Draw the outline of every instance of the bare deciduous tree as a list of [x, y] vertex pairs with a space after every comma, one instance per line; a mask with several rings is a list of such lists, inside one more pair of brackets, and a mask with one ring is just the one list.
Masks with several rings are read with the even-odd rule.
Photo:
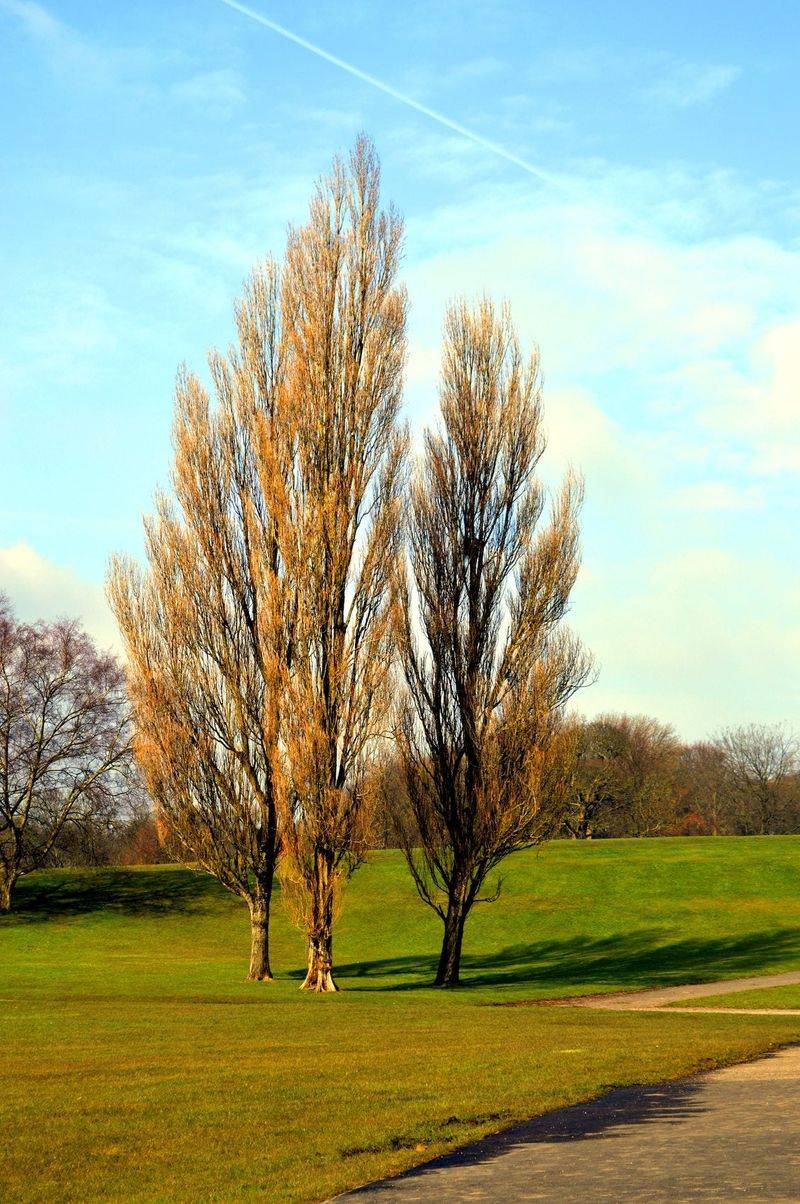
[[665, 832], [675, 822], [677, 787], [676, 781], [680, 746], [673, 728], [647, 715], [603, 716], [604, 724], [616, 728], [617, 752], [614, 770], [615, 787], [625, 802], [624, 811], [627, 835], [652, 836]]
[[136, 783], [131, 775], [130, 728], [122, 667], [112, 655], [100, 653], [75, 621], [19, 623], [6, 600], [0, 596], [0, 911], [10, 910], [14, 886], [21, 876], [46, 864], [61, 836], [94, 817], [114, 815]]
[[699, 817], [701, 828], [711, 835], [731, 832], [731, 803], [728, 772], [724, 753], [715, 743], [707, 741], [701, 741], [681, 747], [678, 770], [678, 804], [684, 815]]
[[567, 796], [560, 745], [564, 705], [590, 675], [590, 660], [561, 624], [579, 565], [578, 533], [579, 481], [568, 475], [544, 522], [545, 494], [535, 474], [545, 446], [541, 430], [541, 394], [537, 357], [525, 364], [509, 316], [485, 301], [472, 310], [459, 303], [447, 312], [440, 397], [442, 428], [426, 434], [424, 460], [413, 484], [409, 525], [411, 582], [398, 576], [395, 608], [397, 640], [408, 693], [398, 733], [415, 825], [400, 835], [419, 895], [443, 919], [444, 936], [436, 983], [445, 986], [458, 985], [464, 925], [489, 873], [511, 852], [547, 839], [561, 828]]
[[386, 734], [391, 646], [388, 588], [399, 539], [398, 511], [405, 442], [396, 425], [405, 352], [406, 297], [395, 281], [403, 228], [395, 212], [380, 210], [378, 162], [371, 144], [362, 137], [345, 165], [338, 161], [313, 198], [308, 225], [289, 234], [283, 295], [283, 319], [286, 344], [286, 387], [284, 397], [284, 444], [292, 448], [285, 506], [279, 509], [279, 542], [292, 599], [276, 608], [296, 615], [292, 663], [284, 673], [286, 699], [280, 761], [287, 799], [286, 860], [282, 869], [288, 892], [298, 902], [308, 937], [308, 972], [303, 988], [316, 991], [336, 990], [331, 956], [336, 895], [367, 847], [370, 795], [367, 770], [379, 735]]
[[796, 831], [800, 825], [800, 745], [796, 737], [782, 725], [749, 724], [724, 730], [715, 742], [723, 756], [728, 775], [728, 788], [733, 821], [740, 832], [747, 834], [762, 834]]
[[251, 978], [269, 978], [267, 941], [270, 894], [279, 848], [284, 848], [287, 893], [300, 900], [309, 939], [309, 989], [332, 990], [332, 927], [337, 890], [365, 850], [369, 795], [366, 770], [386, 723], [386, 684], [390, 659], [388, 584], [398, 541], [398, 493], [405, 443], [396, 428], [404, 356], [405, 294], [394, 285], [401, 240], [401, 221], [379, 209], [379, 168], [371, 144], [361, 138], [346, 165], [336, 162], [331, 177], [318, 187], [307, 226], [290, 233], [282, 282], [270, 267], [255, 274], [237, 311], [239, 348], [210, 360], [218, 406], [214, 412], [198, 379], [185, 373], [178, 382], [174, 481], [179, 513], [163, 498], [147, 530], [148, 575], [121, 561], [112, 570], [111, 595], [129, 650], [131, 690], [138, 724], [137, 753], [161, 816], [186, 851], [250, 905], [253, 931]]
[[281, 675], [292, 637], [272, 604], [276, 591], [271, 579], [281, 572], [274, 510], [281, 497], [273, 474], [282, 457], [273, 447], [266, 481], [261, 447], [273, 444], [277, 400], [283, 385], [280, 325], [280, 283], [277, 269], [270, 262], [253, 272], [237, 309], [238, 347], [209, 357], [217, 408], [196, 376], [181, 372], [176, 389], [174, 487], [178, 507], [160, 496], [155, 517], [146, 522], [147, 573], [122, 558], [112, 564], [109, 593], [127, 647], [130, 689], [137, 726], [136, 753], [160, 817], [187, 859], [197, 862], [248, 904], [251, 920], [250, 980], [270, 980], [269, 916], [274, 874], [280, 847], [279, 807], [272, 766], [279, 734]]
[[680, 745], [672, 728], [644, 715], [606, 714], [580, 725], [576, 745], [577, 759], [566, 827], [575, 835], [588, 836], [602, 823], [601, 834], [616, 836], [652, 836], [670, 830], [676, 820]]
[[597, 835], [607, 835], [607, 824], [612, 815], [625, 807], [625, 801], [615, 786], [614, 763], [619, 751], [616, 729], [602, 720], [586, 721], [574, 717], [570, 723], [570, 739], [564, 741], [564, 754], [567, 759], [566, 770], [570, 777], [568, 798], [569, 802], [564, 821], [565, 832], [574, 839], [591, 839]]

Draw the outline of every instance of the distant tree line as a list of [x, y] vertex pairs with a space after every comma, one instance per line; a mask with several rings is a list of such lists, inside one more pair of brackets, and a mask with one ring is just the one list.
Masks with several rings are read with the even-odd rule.
[[[783, 725], [749, 724], [726, 729], [706, 741], [683, 743], [671, 727], [644, 715], [606, 714], [590, 720], [572, 717], [565, 721], [561, 738], [563, 809], [558, 835], [575, 839], [669, 836], [776, 835], [800, 833], [800, 741]], [[379, 847], [393, 847], [399, 844], [394, 816], [401, 813], [411, 819], [412, 807], [404, 792], [404, 779], [398, 762], [389, 755], [379, 770], [380, 795], [385, 801], [377, 812], [374, 839]]]
[[576, 838], [671, 835], [754, 835], [799, 833], [800, 829], [800, 747], [794, 735], [781, 725], [750, 724], [726, 729], [706, 742], [682, 743], [670, 727], [646, 716], [604, 715], [590, 721], [574, 721], [570, 749], [570, 805], [565, 822], [565, 832]]
[[[596, 839], [630, 837], [800, 834], [800, 743], [784, 726], [752, 724], [729, 728], [708, 741], [682, 743], [668, 726], [645, 716], [612, 714], [589, 720], [573, 719], [568, 727], [573, 743], [562, 746], [570, 753], [571, 771], [563, 799], [564, 817], [555, 835], [570, 839]], [[181, 856], [164, 825], [157, 823], [152, 804], [142, 788], [131, 787], [110, 810], [107, 805], [84, 807], [63, 826], [47, 855], [35, 862], [37, 866], [91, 866], [165, 863]], [[373, 848], [398, 848], [415, 822], [405, 788], [404, 770], [396, 754], [388, 753], [375, 761], [370, 787], [376, 800], [367, 844]]]

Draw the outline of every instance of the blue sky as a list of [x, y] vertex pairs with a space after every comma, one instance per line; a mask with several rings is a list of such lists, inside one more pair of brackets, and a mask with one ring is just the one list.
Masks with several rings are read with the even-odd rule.
[[793, 0], [652, 4], [631, 2], [297, 3], [251, 1], [251, 8], [530, 164], [528, 172], [216, 0], [134, 5], [0, 0], [0, 448], [0, 584], [26, 616], [75, 611], [105, 644], [116, 638], [101, 589], [109, 551], [140, 548], [140, 516], [168, 472], [172, 382], [180, 361], [201, 367], [207, 348], [230, 338], [232, 302], [252, 261], [280, 249], [287, 222], [302, 220], [313, 180], [362, 128], [374, 137], [383, 161], [385, 194], [407, 215], [406, 276], [412, 307], [407, 395], [410, 419], [418, 429], [435, 414], [439, 327], [448, 297], [485, 291], [510, 300], [523, 339], [541, 345], [552, 479], [571, 461], [586, 472], [585, 557], [571, 622], [597, 655], [601, 674], [582, 707], [652, 712], [693, 737], [748, 719], [800, 723], [800, 154], [797, 146], [800, 9]]

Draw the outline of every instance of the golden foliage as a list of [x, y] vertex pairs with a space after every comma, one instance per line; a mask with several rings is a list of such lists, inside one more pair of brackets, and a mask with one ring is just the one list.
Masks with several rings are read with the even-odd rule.
[[[308, 989], [333, 990], [332, 925], [342, 886], [368, 847], [376, 752], [394, 725], [395, 654], [397, 647], [408, 692], [397, 730], [420, 851], [406, 832], [407, 855], [420, 893], [458, 934], [488, 872], [509, 852], [551, 834], [564, 794], [556, 757], [564, 705], [590, 672], [587, 656], [560, 625], [578, 567], [579, 481], [569, 475], [544, 519], [545, 496], [535, 476], [543, 448], [538, 361], [524, 362], [507, 311], [454, 305], [446, 317], [441, 395], [442, 429], [426, 434], [424, 461], [410, 488], [410, 518], [404, 528], [407, 437], [398, 425], [405, 354], [406, 295], [396, 282], [403, 226], [395, 211], [380, 206], [380, 170], [372, 144], [364, 137], [316, 188], [306, 225], [290, 230], [283, 265], [266, 262], [254, 271], [236, 308], [237, 344], [209, 358], [215, 405], [198, 377], [182, 370], [176, 389], [174, 503], [162, 496], [146, 525], [147, 573], [120, 559], [112, 567], [109, 592], [127, 644], [139, 760], [163, 822], [190, 855], [248, 901], [253, 918], [255, 975], [266, 932], [272, 877], [280, 852], [286, 892], [309, 937]], [[403, 540], [407, 536], [411, 572], [403, 568]]]

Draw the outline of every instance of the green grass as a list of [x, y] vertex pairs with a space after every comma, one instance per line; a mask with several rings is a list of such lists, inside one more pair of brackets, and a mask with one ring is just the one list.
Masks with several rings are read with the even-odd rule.
[[718, 979], [800, 968], [800, 838], [759, 838], [559, 843], [510, 860], [501, 902], [477, 909], [467, 928], [464, 991], [430, 990], [440, 924], [416, 899], [399, 855], [377, 853], [349, 887], [335, 941], [340, 995], [314, 998], [300, 993], [304, 945], [276, 902], [273, 965], [281, 980], [271, 985], [245, 983], [248, 937], [245, 910], [208, 879], [181, 868], [39, 873], [19, 886], [16, 914], [0, 920], [0, 1119], [4, 1140], [0, 1168], [1, 1200], [268, 1199], [313, 1200], [425, 1159], [455, 1144], [616, 1085], [673, 1077], [800, 1039], [800, 1017], [609, 1013], [554, 1007], [491, 1006], [596, 991]]
[[698, 1006], [720, 1009], [757, 1008], [800, 1009], [800, 985], [786, 985], [769, 988], [760, 988], [691, 1000], [681, 1001], [671, 1005], [678, 1008]]

